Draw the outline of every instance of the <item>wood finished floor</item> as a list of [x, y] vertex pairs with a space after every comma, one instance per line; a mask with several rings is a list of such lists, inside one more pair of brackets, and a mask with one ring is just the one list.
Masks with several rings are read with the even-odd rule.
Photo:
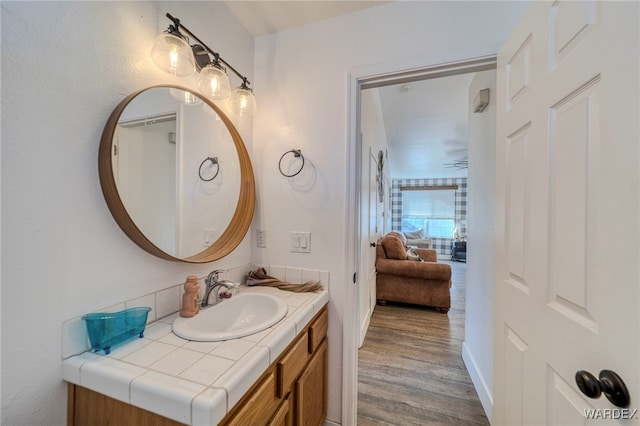
[[485, 425], [489, 424], [460, 355], [464, 337], [464, 315], [466, 275], [466, 263], [446, 262], [452, 266], [451, 310], [445, 315], [432, 308], [389, 303], [386, 307], [376, 305], [363, 346], [359, 349], [358, 406], [358, 426], [375, 425]]

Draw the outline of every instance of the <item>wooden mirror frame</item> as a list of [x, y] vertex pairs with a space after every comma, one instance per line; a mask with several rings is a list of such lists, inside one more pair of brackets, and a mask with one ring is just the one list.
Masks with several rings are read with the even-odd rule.
[[231, 253], [240, 243], [244, 238], [250, 226], [253, 217], [255, 205], [255, 185], [254, 174], [248, 153], [241, 137], [236, 128], [222, 110], [209, 100], [196, 94], [199, 98], [216, 112], [230, 133], [238, 155], [241, 175], [238, 202], [234, 213], [228, 226], [216, 241], [206, 249], [194, 255], [184, 258], [179, 258], [165, 252], [150, 241], [138, 227], [128, 213], [119, 194], [114, 175], [111, 156], [113, 139], [121, 114], [131, 101], [142, 93], [154, 88], [175, 88], [193, 93], [189, 88], [172, 85], [156, 85], [139, 90], [127, 96], [112, 112], [105, 126], [100, 142], [98, 160], [99, 175], [102, 191], [108, 207], [114, 219], [127, 236], [142, 249], [153, 255], [163, 259], [191, 263], [208, 263], [219, 259]]

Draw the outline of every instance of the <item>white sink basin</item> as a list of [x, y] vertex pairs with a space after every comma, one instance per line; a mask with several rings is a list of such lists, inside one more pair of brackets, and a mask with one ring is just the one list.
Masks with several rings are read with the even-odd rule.
[[197, 341], [216, 341], [233, 339], [253, 334], [263, 330], [275, 324], [285, 317], [288, 309], [286, 302], [282, 299], [271, 295], [259, 293], [247, 293], [236, 295], [213, 306], [200, 311], [196, 316], [189, 318], [178, 317], [174, 320], [172, 329], [176, 335], [185, 339]]

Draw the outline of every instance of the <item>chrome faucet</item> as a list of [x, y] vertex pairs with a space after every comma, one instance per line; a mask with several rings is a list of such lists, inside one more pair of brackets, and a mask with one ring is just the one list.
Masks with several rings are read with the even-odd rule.
[[[201, 302], [201, 308], [205, 308], [210, 306], [214, 306], [222, 300], [220, 296], [220, 289], [223, 287], [227, 289], [233, 289], [235, 285], [231, 282], [226, 280], [218, 280], [219, 274], [225, 271], [219, 270], [214, 270], [209, 274], [205, 280], [206, 287], [203, 299]], [[214, 292], [215, 298], [212, 304], [209, 303], [209, 299], [212, 292]]]

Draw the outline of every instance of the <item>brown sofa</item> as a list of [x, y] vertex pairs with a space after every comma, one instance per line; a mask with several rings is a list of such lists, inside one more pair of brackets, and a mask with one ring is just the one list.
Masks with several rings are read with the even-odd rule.
[[376, 246], [377, 293], [376, 297], [379, 304], [384, 305], [388, 301], [431, 306], [438, 308], [441, 313], [448, 313], [450, 306], [451, 268], [448, 264], [437, 263], [437, 255], [434, 249], [413, 249], [423, 261], [412, 260], [408, 258], [405, 236], [399, 233], [391, 232], [383, 237]]

